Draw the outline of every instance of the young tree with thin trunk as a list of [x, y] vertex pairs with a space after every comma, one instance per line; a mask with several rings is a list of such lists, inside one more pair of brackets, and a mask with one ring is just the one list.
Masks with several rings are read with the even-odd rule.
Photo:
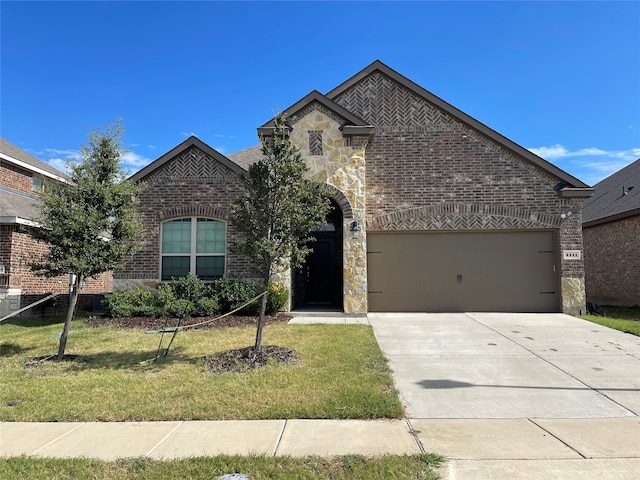
[[[242, 178], [246, 193], [232, 203], [231, 224], [244, 240], [233, 245], [233, 252], [243, 254], [250, 258], [265, 290], [273, 275], [280, 269], [288, 266], [294, 268], [301, 265], [309, 251], [307, 245], [313, 238], [310, 234], [311, 228], [324, 225], [330, 204], [323, 184], [305, 177], [308, 168], [302, 154], [288, 139], [284, 116], [280, 114], [275, 118], [273, 135], [261, 138], [263, 158], [249, 167], [248, 171]], [[260, 351], [267, 299], [266, 293], [261, 300], [255, 343], [254, 354]]]
[[47, 244], [49, 248], [46, 254], [30, 263], [31, 269], [43, 276], [52, 277], [69, 274], [73, 280], [70, 286], [68, 311], [60, 340], [57, 359], [61, 360], [64, 356], [69, 331], [78, 299], [79, 291], [85, 280], [119, 268], [124, 261], [140, 248], [142, 227], [136, 207], [136, 199], [141, 187], [126, 180], [126, 175], [121, 165], [124, 154], [121, 138], [124, 130], [119, 121], [102, 131], [94, 130], [88, 136], [90, 141], [81, 148], [81, 159], [79, 163], [67, 162], [70, 173], [69, 181], [65, 183], [47, 184], [42, 194], [41, 211], [37, 221], [40, 227], [31, 230], [32, 237]]

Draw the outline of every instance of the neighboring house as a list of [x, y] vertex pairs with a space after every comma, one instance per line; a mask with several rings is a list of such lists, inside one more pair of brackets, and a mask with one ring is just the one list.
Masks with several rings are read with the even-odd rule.
[[595, 194], [585, 202], [583, 213], [583, 231], [585, 258], [587, 300], [603, 305], [629, 306], [640, 305], [640, 158], [626, 167], [603, 180], [594, 186]]
[[[289, 137], [307, 159], [310, 176], [327, 184], [334, 206], [303, 268], [279, 276], [291, 289], [291, 308], [335, 308], [351, 314], [378, 311], [470, 311], [577, 312], [585, 308], [584, 267], [582, 253], [581, 209], [584, 199], [594, 193], [587, 185], [496, 132], [381, 63], [376, 61], [325, 95], [315, 90], [285, 110], [290, 128]], [[144, 285], [152, 288], [174, 276], [192, 272], [208, 280], [222, 275], [244, 277], [252, 276], [248, 260], [229, 253], [229, 244], [239, 238], [228, 223], [231, 201], [243, 191], [238, 176], [262, 156], [259, 145], [226, 157], [193, 136], [131, 177], [146, 184], [140, 204], [148, 234], [146, 246], [123, 271], [114, 275], [114, 288]], [[273, 120], [257, 128], [260, 136], [273, 134]]]
[[[35, 275], [26, 263], [35, 256], [46, 252], [47, 246], [33, 240], [29, 234], [29, 229], [38, 228], [38, 224], [34, 221], [39, 215], [39, 195], [49, 182], [66, 182], [64, 174], [5, 140], [0, 138], [0, 318], [28, 305], [52, 292], [68, 293], [68, 277], [48, 278]], [[94, 280], [89, 280], [81, 293], [79, 309], [93, 309], [93, 294], [109, 292], [112, 288], [112, 278], [110, 272]], [[68, 302], [68, 294], [57, 298], [58, 308], [61, 312]], [[44, 306], [40, 306], [24, 314], [41, 313]]]

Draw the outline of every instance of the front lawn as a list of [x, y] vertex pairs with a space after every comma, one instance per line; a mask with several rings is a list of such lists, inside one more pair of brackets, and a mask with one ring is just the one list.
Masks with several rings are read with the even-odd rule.
[[45, 362], [29, 367], [29, 359], [56, 353], [63, 317], [40, 319], [22, 319], [0, 326], [0, 421], [141, 421], [310, 418], [346, 419], [401, 418], [403, 412], [387, 363], [379, 349], [371, 327], [362, 325], [292, 325], [276, 323], [264, 327], [263, 345], [275, 345], [292, 349], [299, 355], [296, 363], [283, 364], [273, 362], [264, 367], [245, 373], [212, 374], [204, 358], [215, 353], [254, 345], [255, 326], [244, 326], [179, 332], [168, 355], [155, 364], [143, 362], [155, 357], [160, 336], [137, 329], [111, 327], [88, 328], [82, 319], [73, 322], [65, 354], [78, 356], [75, 361]]
[[605, 316], [585, 315], [579, 315], [580, 318], [614, 329], [640, 336], [640, 306], [630, 307], [602, 306]]
[[391, 479], [435, 480], [440, 478], [432, 468], [440, 465], [443, 460], [441, 456], [430, 454], [401, 456], [386, 455], [370, 458], [354, 455], [327, 458], [311, 457], [302, 458], [257, 456], [245, 457], [234, 456], [202, 457], [164, 461], [159, 461], [142, 458], [125, 459], [114, 462], [85, 459], [61, 459], [26, 457], [17, 457], [0, 461], [0, 478], [28, 478], [34, 480], [49, 480], [53, 478], [115, 480], [153, 479], [157, 480], [182, 478], [210, 480], [226, 474], [245, 473], [251, 480], [280, 479], [320, 480], [329, 478], [334, 480]]

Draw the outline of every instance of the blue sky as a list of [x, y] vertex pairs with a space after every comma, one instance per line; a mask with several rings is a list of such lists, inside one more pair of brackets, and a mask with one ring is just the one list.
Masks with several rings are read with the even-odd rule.
[[591, 185], [640, 157], [640, 1], [560, 2], [461, 2], [350, 2], [338, 1], [310, 2], [215, 2], [71, 1], [20, 2], [0, 1], [1, 40], [0, 87], [0, 136], [59, 169], [65, 160], [74, 157], [91, 129], [103, 127], [121, 117], [126, 128], [124, 141], [130, 149], [125, 166], [132, 174], [193, 134], [226, 155], [257, 144], [256, 128], [316, 88], [324, 94], [377, 59], [483, 123]]

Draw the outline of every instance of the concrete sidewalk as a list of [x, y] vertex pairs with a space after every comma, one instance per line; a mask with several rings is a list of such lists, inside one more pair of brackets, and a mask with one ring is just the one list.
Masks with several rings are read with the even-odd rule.
[[313, 455], [328, 456], [354, 454], [370, 456], [384, 454], [416, 454], [425, 451], [440, 453], [449, 459], [440, 472], [444, 479], [484, 480], [489, 479], [568, 479], [637, 480], [640, 469], [640, 420], [635, 418], [543, 420], [537, 419], [423, 419], [361, 421], [355, 420], [191, 421], [187, 422], [57, 423], [0, 423], [0, 456], [5, 457], [21, 455], [66, 458], [88, 457], [111, 461], [119, 458], [144, 456], [155, 459], [167, 459], [225, 454], [235, 455], [302, 456]]
[[159, 459], [227, 454], [262, 454], [271, 456], [416, 454], [424, 451], [438, 453], [449, 459], [439, 472], [445, 480], [578, 480], [639, 480], [640, 464], [640, 339], [563, 315], [484, 314], [371, 314], [367, 317], [354, 317], [338, 314], [319, 316], [306, 314], [295, 317], [290, 323], [370, 324], [394, 372], [394, 379], [410, 418], [401, 420], [304, 420], [83, 423], [0, 423], [0, 456], [88, 457], [106, 460], [143, 456]]

